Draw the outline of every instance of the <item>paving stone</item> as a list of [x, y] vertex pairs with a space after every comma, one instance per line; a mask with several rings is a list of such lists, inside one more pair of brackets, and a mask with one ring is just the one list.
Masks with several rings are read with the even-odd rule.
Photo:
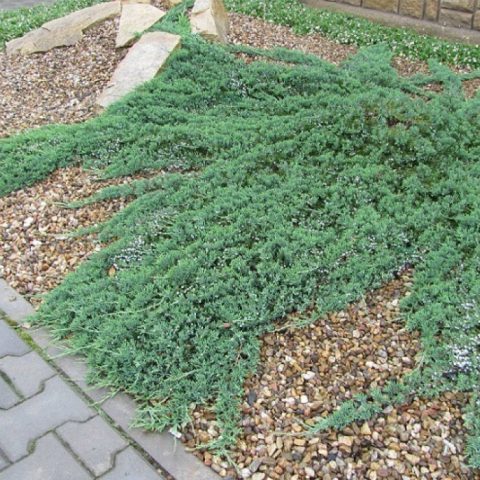
[[27, 354], [20, 357], [14, 357], [8, 356], [0, 359], [0, 371], [7, 375], [14, 385], [17, 390], [26, 398], [30, 397], [36, 394], [41, 390], [43, 382], [55, 375], [54, 369], [35, 352], [32, 351]]
[[0, 358], [9, 355], [16, 356], [20, 356], [28, 353], [30, 349], [27, 344], [20, 339], [16, 333], [5, 321], [0, 319]]
[[132, 447], [129, 447], [117, 455], [115, 461], [115, 468], [102, 478], [102, 480], [119, 480], [123, 479], [140, 480], [158, 480], [163, 478], [158, 472], [149, 465], [147, 461], [136, 452]]
[[115, 454], [129, 445], [105, 420], [98, 416], [84, 423], [70, 422], [57, 429], [57, 433], [69, 446], [72, 450], [97, 477], [105, 473], [113, 467]]
[[137, 33], [142, 33], [149, 28], [165, 15], [165, 12], [149, 4], [125, 4], [122, 8], [118, 32], [116, 39], [116, 48], [127, 46], [134, 42]]
[[181, 443], [168, 432], [158, 433], [152, 432], [148, 432], [138, 428], [129, 428], [135, 416], [136, 405], [134, 400], [126, 394], [120, 393], [103, 403], [102, 409], [132, 438], [155, 460], [167, 471], [175, 478], [181, 479], [186, 478], [190, 480], [218, 480], [219, 478], [214, 472], [194, 456], [186, 451]]
[[43, 327], [33, 328], [28, 330], [28, 334], [32, 339], [43, 351], [49, 358], [58, 357], [64, 355], [66, 351], [65, 347], [58, 342], [53, 340], [50, 333], [47, 329]]
[[40, 0], [42, 1], [36, 0], [1, 0], [0, 6], [0, 10], [6, 10], [30, 7], [40, 4], [47, 4], [52, 3], [56, 0]]
[[97, 104], [103, 107], [106, 107], [131, 92], [140, 85], [152, 79], [159, 71], [175, 48], [180, 44], [181, 37], [177, 35], [164, 32], [153, 32], [144, 34], [141, 38], [129, 51], [115, 71], [109, 84], [97, 100]]
[[32, 305], [19, 294], [2, 279], [0, 279], [0, 310], [5, 312], [8, 317], [15, 322], [19, 323], [25, 320], [29, 316], [34, 313], [34, 309]]
[[43, 392], [29, 399], [6, 411], [0, 411], [0, 446], [11, 461], [16, 461], [27, 454], [29, 442], [33, 441], [53, 429], [70, 420], [77, 421], [85, 421], [94, 415], [92, 411], [63, 380], [57, 376], [46, 381]]
[[[0, 471], [4, 469], [10, 464], [7, 459], [5, 455], [4, 456], [0, 450]], [[0, 476], [1, 478], [1, 473]]]
[[13, 391], [9, 384], [0, 376], [0, 409], [8, 409], [17, 403], [20, 399], [17, 394]]
[[84, 468], [80, 465], [66, 448], [60, 442], [53, 433], [49, 433], [44, 437], [38, 440], [33, 453], [17, 463], [9, 467], [0, 474], [0, 480], [88, 480], [92, 478]]
[[111, 397], [109, 389], [101, 387], [93, 387], [86, 383], [88, 369], [84, 357], [72, 355], [62, 356], [53, 359], [54, 362], [64, 373], [71, 380], [94, 402], [103, 403], [104, 400]]

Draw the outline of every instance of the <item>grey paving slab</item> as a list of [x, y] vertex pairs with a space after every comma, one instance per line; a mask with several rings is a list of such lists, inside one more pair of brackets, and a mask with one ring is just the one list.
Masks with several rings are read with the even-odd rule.
[[218, 480], [219, 478], [215, 473], [194, 456], [186, 451], [181, 443], [174, 436], [167, 432], [159, 433], [148, 432], [138, 428], [129, 428], [134, 418], [136, 407], [135, 401], [130, 397], [122, 393], [116, 395], [102, 404], [102, 409], [138, 443], [155, 460], [171, 475], [177, 479], [200, 480]]
[[83, 358], [78, 356], [70, 355], [68, 356], [61, 356], [54, 359], [56, 366], [60, 368], [64, 374], [68, 376], [93, 402], [101, 403], [106, 399], [112, 396], [110, 391], [106, 388], [101, 388], [93, 387], [86, 383], [87, 373], [88, 369]]
[[24, 459], [0, 472], [0, 480], [90, 480], [92, 477], [76, 460], [73, 456], [52, 433], [50, 433], [37, 441], [34, 452]]
[[50, 4], [54, 2], [54, 0], [41, 0], [43, 1], [35, 0], [0, 0], [0, 10], [10, 10], [19, 8], [30, 7], [40, 4]]
[[[0, 309], [12, 320], [19, 323], [26, 319], [30, 315], [34, 313], [34, 309], [32, 305], [7, 284], [4, 279], [0, 279]], [[3, 0], [0, 0], [0, 5], [2, 4]]]
[[57, 376], [46, 381], [44, 390], [39, 394], [25, 401], [6, 411], [0, 411], [0, 424], [2, 428], [0, 432], [0, 446], [10, 460], [14, 462], [27, 455], [29, 443], [64, 423], [70, 420], [79, 421], [84, 421], [94, 416], [94, 412]]
[[66, 348], [53, 339], [50, 333], [46, 328], [42, 327], [36, 327], [38, 328], [33, 328], [26, 331], [35, 343], [37, 345], [51, 358], [56, 358], [65, 355], [67, 352]]
[[16, 389], [25, 397], [30, 397], [40, 392], [43, 386], [43, 382], [55, 375], [55, 371], [46, 361], [42, 359], [38, 353], [32, 351], [20, 357], [7, 356], [0, 359], [0, 372], [3, 372], [10, 380], [14, 384]]
[[[26, 396], [8, 410], [0, 410], [0, 480], [24, 480], [36, 479], [35, 460], [44, 472], [37, 480], [60, 480], [64, 478], [48, 470], [54, 465], [48, 462], [44, 467], [36, 450], [32, 453], [31, 449], [37, 440], [53, 436], [54, 440], [47, 441], [47, 446], [61, 444], [60, 454], [68, 453], [80, 465], [82, 474], [87, 472], [88, 478], [150, 480], [161, 480], [165, 478], [143, 456], [146, 452], [153, 460], [177, 480], [219, 480], [216, 474], [183, 448], [182, 444], [168, 433], [152, 433], [129, 427], [136, 411], [135, 401], [123, 393], [113, 396], [108, 389], [91, 389], [85, 382], [87, 369], [83, 358], [65, 355], [64, 347], [53, 342], [50, 333], [44, 328], [25, 330], [55, 365], [56, 369], [52, 367], [20, 340], [16, 332], [5, 323], [0, 323], [0, 345], [8, 354], [0, 357], [0, 371], [9, 382], [13, 378], [16, 394]], [[17, 322], [22, 324], [33, 310], [19, 294], [0, 281], [0, 309], [14, 315]], [[86, 404], [87, 400], [62, 379], [58, 371], [73, 380], [79, 388], [109, 415], [124, 433], [119, 432]], [[66, 478], [76, 478], [74, 473]], [[55, 376], [46, 379], [51, 373]]]
[[9, 463], [5, 455], [4, 456], [0, 450], [0, 471], [6, 468], [9, 464]]
[[18, 356], [26, 354], [30, 351], [30, 347], [24, 342], [20, 339], [16, 333], [4, 320], [0, 319], [0, 358], [9, 355]]
[[102, 477], [102, 480], [122, 480], [126, 479], [135, 480], [159, 480], [159, 473], [148, 464], [144, 460], [131, 446], [118, 454], [115, 460], [115, 468], [111, 471]]
[[115, 455], [121, 450], [127, 447], [128, 443], [111, 427], [101, 417], [97, 416], [84, 423], [70, 422], [57, 429], [57, 434], [67, 443], [70, 448], [87, 466], [96, 476], [101, 476], [113, 467]]
[[0, 376], [0, 409], [9, 409], [18, 402], [20, 398], [5, 380]]

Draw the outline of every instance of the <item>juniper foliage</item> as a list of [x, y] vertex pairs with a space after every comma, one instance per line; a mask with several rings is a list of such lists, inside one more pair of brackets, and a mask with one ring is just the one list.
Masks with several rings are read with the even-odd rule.
[[[335, 427], [376, 414], [384, 403], [404, 401], [413, 391], [432, 396], [446, 390], [479, 391], [480, 220], [480, 136], [480, 98], [464, 99], [459, 77], [433, 62], [430, 75], [401, 79], [390, 65], [391, 55], [384, 47], [369, 47], [337, 68], [308, 55], [282, 51], [266, 52], [266, 61], [246, 64], [225, 49], [188, 36], [163, 74], [108, 110], [103, 116], [81, 125], [53, 127], [30, 132], [0, 142], [0, 192], [4, 194], [42, 178], [58, 167], [78, 162], [109, 177], [162, 169], [162, 175], [105, 190], [89, 201], [121, 196], [134, 198], [130, 205], [99, 228], [99, 237], [106, 247], [83, 264], [46, 298], [36, 317], [88, 358], [91, 381], [131, 392], [141, 403], [138, 423], [148, 428], [181, 427], [187, 422], [192, 404], [212, 404], [223, 431], [212, 447], [226, 449], [238, 433], [238, 406], [244, 378], [257, 368], [260, 336], [289, 313], [315, 309], [316, 315], [341, 308], [388, 280], [407, 262], [416, 266], [413, 293], [400, 304], [409, 328], [421, 330], [424, 361], [410, 377], [392, 383], [382, 391], [365, 392], [316, 427]], [[472, 464], [479, 465], [478, 399], [472, 399], [469, 421], [472, 434], [468, 449]], [[441, 93], [426, 92], [422, 87], [433, 79], [444, 85]]]
[[480, 46], [478, 45], [440, 39], [436, 37], [418, 33], [410, 28], [403, 28], [388, 27], [354, 15], [309, 7], [304, 5], [300, 0], [224, 0], [229, 10], [258, 17], [273, 23], [292, 27], [295, 32], [300, 35], [319, 33], [339, 43], [365, 46], [383, 44], [389, 47], [395, 54], [426, 61], [432, 58], [444, 63], [467, 66], [474, 68], [480, 68]]

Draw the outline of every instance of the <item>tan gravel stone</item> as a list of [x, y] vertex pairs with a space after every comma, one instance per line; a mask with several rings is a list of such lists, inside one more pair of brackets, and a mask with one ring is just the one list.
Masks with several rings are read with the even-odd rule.
[[28, 128], [54, 123], [69, 123], [82, 121], [91, 117], [96, 113], [96, 98], [109, 82], [115, 68], [126, 52], [115, 49], [116, 19], [105, 22], [87, 31], [79, 42], [73, 46], [54, 49], [48, 52], [22, 56], [8, 56], [0, 51], [0, 137]]
[[372, 432], [367, 422], [365, 422], [362, 426], [360, 431], [362, 435], [366, 436], [370, 436]]

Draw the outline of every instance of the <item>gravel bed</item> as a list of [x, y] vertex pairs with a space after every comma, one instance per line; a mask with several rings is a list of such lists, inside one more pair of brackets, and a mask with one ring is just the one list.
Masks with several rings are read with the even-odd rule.
[[[0, 223], [0, 277], [4, 277], [6, 281], [29, 299], [33, 296], [47, 292], [60, 283], [66, 274], [73, 270], [94, 251], [101, 248], [94, 235], [79, 237], [71, 237], [67, 235], [76, 229], [95, 225], [102, 222], [125, 206], [125, 199], [116, 199], [77, 209], [65, 209], [61, 204], [87, 197], [105, 186], [129, 182], [132, 179], [128, 177], [106, 181], [99, 181], [91, 174], [78, 167], [72, 167], [57, 171], [45, 180], [32, 187], [15, 192], [5, 197], [0, 197], [0, 212], [2, 212]], [[40, 300], [33, 298], [35, 304]]]
[[[182, 440], [206, 463], [223, 477], [259, 480], [348, 479], [474, 479], [480, 476], [465, 467], [463, 454], [465, 437], [461, 410], [467, 400], [464, 395], [450, 393], [433, 400], [414, 398], [409, 404], [385, 410], [383, 414], [364, 424], [354, 424], [339, 432], [327, 431], [312, 437], [305, 436], [306, 425], [331, 412], [354, 394], [403, 375], [413, 368], [420, 349], [418, 333], [407, 333], [399, 316], [398, 301], [411, 288], [411, 271], [405, 271], [395, 280], [344, 311], [333, 313], [302, 329], [289, 328], [266, 335], [262, 340], [261, 359], [258, 373], [244, 383], [245, 397], [242, 406], [242, 432], [230, 455], [237, 468], [226, 461], [196, 447], [218, 436], [218, 429], [212, 409], [192, 409], [192, 424], [184, 433]], [[35, 295], [47, 292], [60, 283], [66, 274], [101, 247], [94, 235], [76, 238], [65, 235], [73, 230], [102, 222], [125, 206], [126, 200], [107, 201], [76, 210], [65, 209], [61, 204], [88, 196], [107, 185], [129, 182], [129, 178], [99, 182], [91, 173], [72, 167], [56, 172], [43, 182], [0, 199], [0, 275], [23, 294], [37, 302]], [[20, 130], [50, 123], [68, 123], [82, 121], [95, 114], [94, 99], [103, 89], [125, 51], [114, 50], [116, 21], [110, 21], [89, 31], [78, 45], [26, 57], [8, 58], [0, 52], [0, 137]], [[337, 64], [356, 51], [356, 47], [337, 44], [319, 35], [299, 37], [288, 28], [270, 24], [243, 15], [231, 14], [230, 41], [262, 48], [280, 46], [305, 51]], [[396, 58], [393, 64], [403, 76], [426, 71], [425, 63]], [[480, 80], [465, 82], [466, 92], [471, 95], [479, 88]]]
[[344, 60], [350, 55], [356, 52], [356, 48], [352, 46], [338, 44], [320, 35], [300, 36], [294, 34], [290, 28], [274, 24], [241, 14], [229, 13], [230, 25], [230, 31], [228, 37], [229, 43], [238, 45], [242, 44], [265, 49], [280, 47], [298, 50], [316, 55], [323, 59], [332, 63], [337, 64]]
[[[298, 50], [315, 55], [329, 62], [337, 65], [343, 61], [349, 56], [357, 52], [357, 47], [350, 45], [343, 45], [330, 40], [319, 34], [301, 36], [294, 34], [291, 28], [274, 24], [242, 14], [230, 13], [229, 17], [231, 26], [228, 39], [230, 43], [238, 45], [242, 44], [265, 49], [280, 47]], [[392, 64], [401, 76], [409, 76], [419, 73], [428, 73], [428, 67], [426, 62], [399, 57], [394, 57]], [[464, 81], [464, 89], [467, 96], [472, 97], [480, 87], [480, 79]], [[438, 86], [427, 86], [427, 89], [438, 91]], [[466, 72], [468, 69], [455, 68], [455, 72]], [[251, 61], [248, 57], [240, 54], [241, 58]]]
[[306, 426], [332, 412], [343, 402], [356, 393], [384, 385], [387, 380], [400, 377], [412, 369], [420, 347], [418, 333], [407, 333], [399, 316], [398, 300], [407, 293], [411, 285], [411, 272], [405, 272], [402, 276], [343, 311], [330, 314], [309, 327], [271, 333], [263, 338], [259, 372], [245, 383], [245, 395], [242, 407], [242, 430], [239, 440], [229, 454], [236, 466], [236, 470], [223, 458], [213, 456], [208, 452], [194, 449], [218, 437], [218, 427], [211, 409], [196, 409], [192, 411], [192, 425], [182, 439], [203, 461], [223, 477], [263, 479], [299, 479], [320, 478], [324, 480], [343, 479], [468, 479], [479, 478], [464, 465], [463, 451], [465, 442], [461, 408], [467, 400], [463, 394], [446, 394], [435, 400], [413, 399], [409, 404], [396, 408], [388, 407], [383, 414], [364, 424], [354, 424], [340, 431], [328, 430], [312, 437], [305, 435]]
[[116, 66], [126, 53], [126, 49], [115, 49], [115, 40], [118, 19], [108, 21], [87, 31], [81, 41], [73, 46], [54, 49], [48, 52], [29, 55], [7, 56], [4, 52], [0, 52], [0, 137], [25, 129], [53, 123], [70, 123], [83, 121], [93, 116], [96, 112], [95, 100], [109, 81]]

